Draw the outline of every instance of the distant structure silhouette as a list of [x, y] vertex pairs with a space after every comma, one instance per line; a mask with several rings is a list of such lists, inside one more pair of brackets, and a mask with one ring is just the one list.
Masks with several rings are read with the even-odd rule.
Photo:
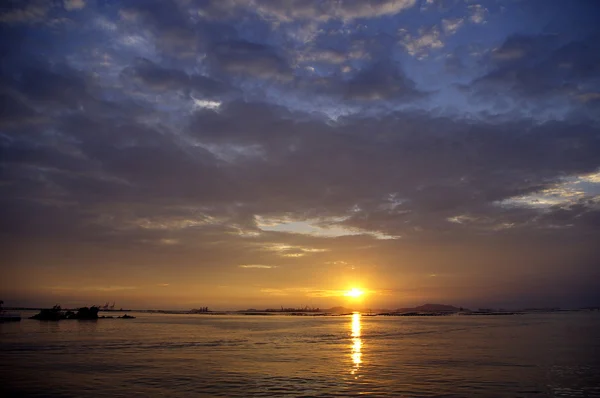
[[284, 307], [282, 305], [280, 309], [266, 309], [265, 312], [320, 312], [320, 308], [317, 307], [301, 306], [297, 308], [289, 307]]

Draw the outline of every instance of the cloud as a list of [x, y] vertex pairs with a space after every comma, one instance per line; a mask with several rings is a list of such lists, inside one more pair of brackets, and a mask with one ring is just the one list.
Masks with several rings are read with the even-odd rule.
[[38, 1], [11, 2], [10, 7], [4, 8], [0, 13], [0, 23], [16, 24], [25, 23], [36, 23], [44, 21], [52, 5], [48, 2], [42, 0]]
[[82, 289], [91, 290], [105, 291], [108, 292], [114, 291], [129, 290], [133, 290], [138, 288], [134, 286], [122, 286], [116, 285], [114, 286], [110, 285], [112, 286], [92, 287], [85, 287]]
[[136, 83], [145, 85], [154, 90], [160, 91], [187, 88], [190, 80], [188, 75], [182, 70], [161, 68], [149, 60], [141, 58], [136, 60], [133, 66], [124, 69], [122, 73], [125, 78], [130, 79]]
[[94, 89], [93, 81], [87, 73], [78, 71], [65, 64], [56, 63], [51, 66], [43, 62], [28, 62], [20, 68], [18, 78], [14, 74], [5, 82], [6, 86], [12, 93], [18, 93], [16, 100], [26, 106], [47, 110], [51, 109], [56, 111], [68, 108], [75, 109], [81, 106], [102, 107], [101, 101], [96, 100], [91, 93]]
[[340, 64], [346, 62], [347, 59], [351, 57], [353, 58], [357, 57], [360, 58], [362, 54], [352, 55], [343, 53], [343, 52], [327, 49], [323, 50], [319, 50], [310, 52], [306, 54], [301, 54], [300, 57], [299, 62], [323, 62], [335, 64]]
[[142, 28], [153, 37], [153, 43], [157, 49], [167, 55], [183, 59], [193, 58], [209, 44], [203, 39], [209, 37], [210, 27], [206, 27], [207, 31], [203, 32], [199, 29], [194, 28], [194, 22], [187, 9], [177, 2], [173, 1], [153, 1], [129, 2], [119, 10], [120, 24], [124, 32], [128, 34], [139, 34]]
[[464, 18], [456, 18], [454, 19], [444, 19], [442, 20], [442, 24], [444, 31], [447, 35], [452, 35], [456, 34], [459, 29], [464, 25]]
[[277, 266], [271, 265], [252, 264], [246, 264], [238, 266], [241, 268], [252, 269], [268, 269], [277, 268]]
[[597, 172], [588, 174], [564, 178], [553, 184], [541, 190], [528, 194], [507, 199], [499, 203], [499, 205], [510, 206], [523, 206], [543, 208], [549, 208], [555, 206], [563, 207], [576, 204], [586, 197], [593, 200], [596, 196], [600, 196], [600, 179]]
[[420, 95], [413, 82], [403, 74], [403, 73], [396, 65], [384, 61], [373, 65], [368, 68], [364, 69], [358, 73], [346, 83], [341, 86], [344, 98], [364, 101], [400, 99], [412, 99]]
[[[256, 105], [241, 104], [224, 108], [220, 114], [204, 110], [193, 124], [196, 139], [218, 146], [260, 144], [265, 155], [239, 167], [234, 163], [224, 169], [193, 161], [186, 153], [176, 149], [171, 137], [134, 125], [112, 128], [113, 134], [103, 137], [112, 140], [110, 150], [100, 150], [104, 144], [80, 134], [81, 129], [71, 130], [81, 141], [85, 155], [100, 162], [115, 180], [135, 181], [135, 191], [120, 197], [137, 197], [137, 191], [154, 199], [174, 198], [185, 203], [207, 206], [203, 213], [129, 218], [117, 222], [122, 227], [128, 225], [151, 231], [193, 230], [226, 224], [228, 219], [216, 217], [230, 204], [245, 203], [233, 215], [241, 225], [244, 216], [267, 215], [275, 211], [307, 212], [316, 207], [324, 212], [306, 218], [316, 220], [308, 224], [324, 230], [333, 227], [353, 231], [373, 231], [390, 236], [409, 235], [413, 225], [429, 225], [428, 212], [438, 212], [440, 222], [455, 215], [462, 208], [475, 208], [527, 192], [546, 189], [548, 179], [566, 172], [576, 173], [597, 168], [593, 148], [599, 145], [592, 130], [581, 129], [575, 136], [568, 126], [555, 123], [538, 127], [525, 136], [519, 134], [527, 127], [518, 124], [505, 126], [479, 125], [480, 134], [472, 136], [461, 131], [464, 127], [460, 122], [410, 117], [402, 113], [382, 119], [346, 119], [336, 128], [315, 121], [305, 125], [285, 119], [292, 116], [282, 109]], [[48, 181], [66, 191], [70, 197], [90, 194], [73, 184], [81, 181], [58, 178], [60, 174], [44, 173]], [[113, 197], [118, 184], [111, 183], [93, 191], [95, 196]], [[385, 206], [389, 192], [397, 192], [404, 200], [392, 207]], [[292, 247], [278, 251], [283, 254], [304, 256], [312, 252]], [[224, 185], [203, 175], [209, 172], [230, 180]], [[526, 175], [529, 181], [518, 183], [513, 179], [515, 175]], [[372, 128], [380, 133], [375, 141], [367, 139]], [[58, 158], [48, 157], [45, 164], [56, 167]], [[332, 226], [325, 224], [332, 217], [342, 220]], [[448, 133], [446, 137], [437, 136], [442, 125]], [[160, 158], [162, 165], [159, 169], [151, 165]], [[561, 160], [553, 163], [539, 163], [551, 158]], [[202, 181], [202, 185], [194, 189], [194, 180]], [[502, 162], [509, 154], [512, 164]], [[289, 223], [283, 220], [262, 225]], [[398, 171], [392, 175], [385, 172], [391, 168]], [[318, 170], [327, 170], [317, 180]], [[359, 211], [351, 210], [356, 203], [360, 204]]]
[[[322, 298], [343, 297], [348, 296], [348, 291], [339, 289], [320, 289], [312, 287], [291, 287], [284, 289], [264, 288], [260, 291], [265, 294], [277, 296], [287, 296], [291, 294], [300, 294], [306, 297], [315, 298]], [[367, 295], [376, 295], [385, 294], [385, 292], [383, 291], [360, 289]]]
[[241, 40], [216, 43], [212, 48], [209, 59], [213, 64], [214, 68], [238, 75], [247, 75], [263, 79], [288, 80], [292, 78], [292, 70], [285, 59], [268, 46]]
[[112, 285], [107, 286], [82, 286], [78, 287], [60, 286], [52, 286], [47, 288], [54, 291], [86, 291], [107, 292], [116, 292], [121, 291], [134, 290], [138, 288], [135, 286], [128, 286]]
[[33, 109], [28, 106], [21, 100], [5, 94], [0, 94], [0, 126], [8, 127], [25, 125], [33, 123], [37, 120], [39, 121], [40, 116]]
[[177, 239], [161, 238], [158, 242], [163, 245], [176, 245], [180, 244], [180, 241]]
[[268, 288], [264, 288], [259, 291], [264, 294], [276, 296], [287, 296], [291, 294], [301, 294], [306, 297], [342, 297], [346, 291], [338, 290], [329, 290], [317, 289], [309, 287], [292, 287], [290, 288], [282, 289]]
[[577, 99], [584, 103], [593, 102], [597, 102], [600, 98], [600, 92], [587, 92], [589, 93], [584, 93], [576, 95]]
[[580, 176], [578, 178], [580, 181], [592, 183], [600, 184], [600, 172], [594, 172], [596, 173], [591, 173], [586, 175]]
[[406, 32], [401, 32], [402, 36], [401, 43], [406, 49], [409, 54], [420, 59], [427, 57], [430, 51], [440, 49], [444, 47], [444, 43], [442, 39], [441, 33], [438, 27], [435, 26], [428, 29], [420, 29], [417, 36], [413, 36]]
[[[237, 234], [228, 224], [252, 232], [255, 239], [267, 233], [282, 234], [287, 231], [265, 227], [312, 219], [306, 226], [321, 231], [334, 229], [403, 238], [418, 235], [417, 228], [440, 232], [453, 226], [445, 220], [460, 214], [494, 220], [497, 225], [516, 222], [505, 214], [488, 207], [500, 201], [545, 190], [564, 174], [588, 175], [599, 166], [595, 152], [600, 145], [592, 127], [579, 126], [574, 132], [570, 123], [552, 122], [533, 127], [526, 120], [508, 123], [474, 122], [396, 112], [384, 117], [363, 115], [341, 118], [336, 124], [265, 103], [234, 102], [222, 105], [218, 112], [205, 109], [195, 113], [186, 132], [194, 144], [189, 146], [176, 135], [126, 119], [95, 119], [94, 123], [84, 117], [65, 116], [61, 124], [62, 138], [47, 136], [33, 146], [22, 136], [4, 146], [11, 196], [5, 196], [6, 209], [24, 208], [25, 204], [7, 201], [14, 196], [68, 202], [108, 203], [105, 211], [91, 207], [79, 212], [70, 212], [60, 208], [39, 208], [30, 201], [25, 210], [32, 215], [50, 211], [56, 215], [43, 217], [47, 226], [38, 226], [34, 217], [16, 230], [39, 234], [57, 229], [84, 238], [78, 227], [94, 237], [119, 230], [120, 239], [161, 243], [174, 242], [185, 246], [194, 234], [209, 234], [218, 231]], [[325, 252], [327, 248], [311, 243], [285, 246], [271, 251], [280, 257], [300, 258]], [[254, 144], [260, 149], [260, 156], [249, 155], [223, 164], [214, 154], [227, 148], [251, 148]], [[3, 220], [6, 226], [15, 225], [24, 210], [14, 211]], [[100, 223], [90, 224], [91, 214], [111, 214]], [[191, 209], [183, 211], [161, 206], [165, 201]], [[108, 178], [90, 179], [99, 166]], [[134, 214], [120, 215], [116, 205], [123, 206]], [[255, 215], [272, 221], [255, 225]], [[147, 209], [132, 205], [144, 197]], [[277, 219], [276, 214], [293, 214], [292, 219]], [[389, 198], [392, 193], [400, 199], [391, 207]], [[524, 214], [519, 225], [536, 214]], [[336, 239], [349, 237], [335, 232]]]
[[510, 61], [514, 61], [527, 56], [529, 57], [540, 56], [544, 53], [551, 51], [555, 44], [557, 38], [553, 35], [544, 35], [535, 37], [519, 35], [508, 37], [506, 40], [500, 47], [494, 49], [491, 54], [493, 60], [503, 62]]
[[514, 97], [536, 98], [538, 104], [542, 107], [552, 106], [552, 102], [579, 101], [588, 91], [582, 87], [596, 87], [595, 72], [599, 71], [600, 59], [595, 49], [600, 49], [594, 36], [589, 36], [583, 39], [562, 44], [558, 41], [558, 37], [554, 35], [524, 36], [510, 36], [502, 45], [492, 51], [488, 60], [489, 70], [485, 75], [473, 81], [470, 87], [475, 92], [484, 96], [493, 96], [498, 98], [498, 93], [504, 93]]
[[290, 293], [282, 289], [270, 288], [262, 288], [264, 289], [260, 289], [260, 292], [264, 294], [275, 296], [286, 296]]
[[391, 16], [410, 8], [414, 6], [416, 0], [354, 0], [339, 2], [324, 2], [313, 0], [294, 0], [290, 2], [268, 2], [248, 0], [233, 1], [235, 5], [247, 7], [256, 11], [256, 13], [266, 18], [274, 18], [282, 22], [291, 22], [297, 20], [316, 20], [322, 22], [326, 22], [330, 20], [335, 20], [350, 21], [361, 18], [374, 18], [384, 16]]
[[227, 84], [223, 83], [211, 78], [200, 75], [189, 75], [182, 70], [176, 69], [162, 68], [151, 61], [143, 58], [139, 58], [135, 60], [133, 65], [125, 68], [122, 72], [123, 79], [131, 82], [139, 86], [155, 91], [181, 90], [186, 92], [190, 92], [198, 96], [202, 96], [210, 98], [223, 94], [230, 90]]
[[483, 6], [484, 5], [478, 4], [474, 4], [474, 5], [467, 6], [471, 13], [470, 20], [474, 23], [478, 24], [482, 24], [486, 22], [486, 20], [485, 19], [488, 13], [488, 9]]
[[[334, 217], [304, 220], [295, 220], [292, 218], [286, 218], [282, 220], [272, 221], [267, 218], [258, 216], [257, 221], [258, 227], [264, 231], [273, 231], [297, 234], [304, 234], [312, 236], [327, 237], [335, 237], [355, 235], [367, 235], [375, 237], [377, 239], [395, 239], [396, 237], [383, 234], [376, 231], [363, 230], [356, 228], [347, 228], [341, 224], [349, 217]], [[312, 252], [327, 251], [324, 249], [308, 249], [302, 248], [301, 252]], [[302, 255], [305, 253], [297, 253], [296, 254]]]
[[64, 8], [69, 11], [83, 9], [86, 5], [86, 4], [85, 0], [64, 0]]
[[205, 100], [201, 100], [191, 97], [194, 101], [195, 106], [200, 109], [207, 109], [216, 110], [221, 106], [222, 102], [216, 101]]
[[321, 248], [317, 248], [305, 247], [294, 245], [285, 244], [279, 243], [272, 243], [265, 246], [264, 250], [273, 251], [279, 256], [284, 257], [289, 257], [294, 258], [306, 256], [307, 254], [311, 254], [325, 252], [329, 249]]

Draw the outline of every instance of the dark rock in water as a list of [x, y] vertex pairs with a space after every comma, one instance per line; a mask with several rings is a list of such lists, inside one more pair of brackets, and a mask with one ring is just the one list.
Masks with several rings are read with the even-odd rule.
[[91, 307], [83, 307], [78, 310], [73, 319], [84, 320], [94, 320], [98, 319], [98, 317], [99, 307], [93, 306]]
[[122, 319], [135, 319], [135, 317], [134, 316], [130, 316], [126, 314], [117, 318]]
[[58, 305], [56, 305], [50, 309], [43, 309], [37, 314], [29, 318], [32, 319], [48, 321], [57, 321], [62, 319], [66, 319], [66, 314], [61, 311], [61, 307]]
[[69, 311], [63, 312], [60, 307], [61, 306], [57, 305], [50, 309], [43, 309], [37, 314], [29, 318], [32, 319], [50, 321], [56, 321], [64, 319], [92, 320], [98, 319], [98, 314], [99, 308], [95, 306], [89, 307], [82, 307], [75, 314], [73, 311]]

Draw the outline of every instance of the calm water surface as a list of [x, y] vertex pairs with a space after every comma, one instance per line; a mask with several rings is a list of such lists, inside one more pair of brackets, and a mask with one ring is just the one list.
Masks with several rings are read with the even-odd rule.
[[19, 323], [0, 324], [0, 387], [3, 396], [92, 397], [191, 397], [314, 396], [449, 397], [600, 397], [600, 386], [596, 380], [600, 373], [600, 314], [596, 312], [492, 317], [367, 317], [358, 315], [335, 317], [168, 315], [138, 314], [135, 320], [62, 321], [57, 323], [25, 320]]

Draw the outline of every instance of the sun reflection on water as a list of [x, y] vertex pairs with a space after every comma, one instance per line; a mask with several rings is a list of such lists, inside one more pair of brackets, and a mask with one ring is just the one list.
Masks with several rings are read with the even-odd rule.
[[351, 335], [352, 339], [352, 343], [351, 354], [353, 365], [351, 372], [351, 374], [357, 377], [357, 373], [362, 363], [362, 350], [361, 327], [361, 313], [354, 313], [352, 316], [352, 320], [351, 327], [352, 333]]

